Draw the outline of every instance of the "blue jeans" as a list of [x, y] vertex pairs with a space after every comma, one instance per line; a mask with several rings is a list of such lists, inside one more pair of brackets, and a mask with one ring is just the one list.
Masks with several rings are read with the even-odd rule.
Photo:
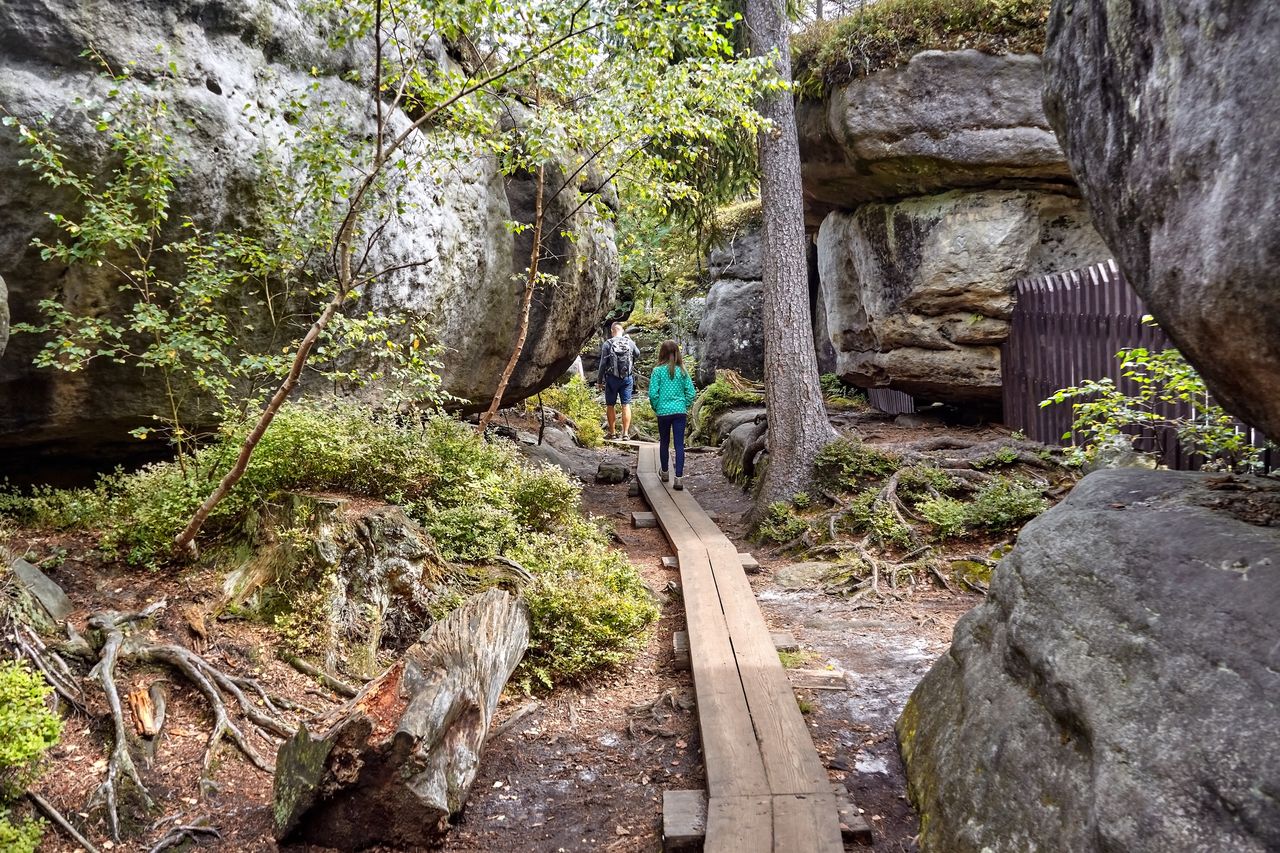
[[660, 467], [662, 471], [668, 470], [669, 452], [672, 441], [672, 434], [674, 430], [675, 460], [675, 476], [682, 477], [683, 473], [685, 452], [684, 443], [684, 436], [687, 420], [687, 414], [662, 415], [658, 416], [658, 423], [660, 443]]

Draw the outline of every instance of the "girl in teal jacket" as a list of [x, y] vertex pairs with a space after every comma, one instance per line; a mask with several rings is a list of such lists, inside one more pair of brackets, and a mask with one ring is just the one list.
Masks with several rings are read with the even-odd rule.
[[684, 464], [684, 435], [687, 424], [687, 413], [697, 394], [692, 381], [682, 365], [682, 358], [679, 346], [674, 340], [666, 340], [660, 347], [658, 363], [649, 379], [648, 396], [658, 420], [660, 443], [661, 480], [665, 482], [669, 479], [669, 452], [674, 431], [675, 459], [675, 478], [673, 486], [675, 490], [683, 490], [682, 480]]

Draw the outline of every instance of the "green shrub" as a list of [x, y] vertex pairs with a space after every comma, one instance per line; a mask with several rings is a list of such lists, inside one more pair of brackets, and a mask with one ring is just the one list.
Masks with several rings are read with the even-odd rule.
[[952, 476], [940, 469], [929, 465], [917, 464], [901, 470], [898, 475], [898, 491], [899, 497], [910, 502], [930, 496], [935, 492], [946, 493], [956, 488], [956, 483]]
[[990, 454], [973, 462], [973, 467], [979, 469], [996, 468], [1011, 465], [1019, 460], [1019, 452], [1015, 447], [1005, 445]]
[[898, 457], [866, 446], [856, 439], [843, 437], [826, 445], [815, 457], [815, 472], [818, 482], [826, 489], [839, 492], [854, 491], [869, 482], [882, 479], [893, 473], [901, 463]]
[[43, 754], [58, 741], [62, 728], [62, 720], [47, 708], [47, 700], [51, 690], [40, 675], [33, 672], [21, 661], [0, 662], [0, 850], [22, 853], [33, 853], [39, 846], [44, 827], [41, 821], [33, 819], [15, 820], [9, 810], [9, 805], [22, 795], [39, 774]]
[[697, 410], [692, 434], [705, 439], [712, 423], [719, 415], [734, 408], [764, 405], [764, 395], [750, 391], [740, 390], [723, 378], [718, 372], [715, 380], [701, 392], [696, 403]]
[[659, 614], [638, 572], [621, 553], [609, 548], [602, 532], [581, 521], [565, 536], [534, 534], [516, 543], [509, 554], [535, 576], [523, 593], [531, 614], [530, 647], [514, 678], [528, 691], [536, 684], [549, 687], [564, 681], [573, 681], [598, 668], [618, 665], [629, 659], [642, 645], [642, 630], [656, 619]]
[[1047, 502], [1036, 487], [1008, 478], [998, 478], [983, 486], [969, 502], [947, 497], [934, 497], [921, 501], [915, 508], [920, 517], [930, 525], [939, 538], [955, 538], [973, 531], [1002, 532], [1015, 528], [1043, 512], [1047, 507]]
[[845, 17], [814, 24], [792, 38], [793, 74], [797, 86], [806, 97], [821, 97], [829, 88], [904, 62], [920, 51], [974, 49], [992, 54], [1043, 53], [1050, 0], [881, 0]]
[[38, 774], [42, 754], [57, 742], [62, 730], [61, 719], [47, 708], [46, 702], [51, 690], [41, 676], [33, 672], [21, 661], [0, 662], [0, 801], [13, 799], [21, 795]]
[[825, 374], [820, 377], [820, 384], [824, 399], [828, 407], [842, 409], [865, 409], [868, 405], [864, 391], [848, 385], [836, 374]]
[[0, 808], [0, 849], [6, 853], [35, 853], [39, 848], [45, 826], [43, 822], [35, 819], [26, 819], [15, 822], [7, 809]]
[[545, 389], [541, 393], [542, 403], [561, 412], [573, 421], [577, 427], [578, 437], [584, 446], [593, 448], [598, 447], [603, 443], [604, 433], [603, 427], [604, 409], [597, 399], [592, 388], [581, 378], [574, 376], [566, 383]]
[[[1249, 433], [1238, 428], [1236, 420], [1210, 397], [1202, 378], [1175, 347], [1154, 351], [1135, 346], [1116, 353], [1119, 369], [1132, 393], [1125, 393], [1111, 377], [1084, 381], [1080, 385], [1056, 391], [1041, 407], [1071, 401], [1073, 420], [1071, 430], [1062, 437], [1073, 441], [1069, 459], [1078, 465], [1094, 457], [1101, 448], [1115, 444], [1131, 448], [1141, 443], [1154, 448], [1156, 456], [1164, 452], [1168, 434], [1173, 434], [1184, 450], [1206, 456], [1208, 468], [1251, 471], [1261, 467], [1262, 451], [1251, 444]], [[1147, 315], [1143, 322], [1156, 328], [1154, 320]], [[1186, 403], [1194, 406], [1194, 414], [1186, 414]]]
[[770, 505], [756, 529], [756, 537], [763, 541], [777, 543], [787, 543], [802, 535], [807, 529], [807, 523], [797, 516], [789, 504], [779, 501]]
[[658, 436], [657, 416], [647, 396], [638, 396], [633, 399], [632, 408], [632, 425], [634, 429], [648, 436]]
[[998, 478], [980, 489], [969, 505], [969, 525], [992, 532], [1000, 532], [1014, 528], [1044, 512], [1049, 505], [1037, 487], [1012, 479]]
[[844, 514], [841, 525], [847, 532], [866, 532], [874, 543], [881, 545], [890, 545], [901, 548], [908, 548], [915, 544], [915, 535], [911, 527], [900, 520], [887, 503], [876, 501], [878, 490], [873, 487], [860, 492], [850, 503]]
[[970, 519], [968, 503], [946, 496], [926, 499], [918, 504], [915, 509], [922, 519], [932, 527], [938, 537], [943, 539], [960, 537], [968, 532]]

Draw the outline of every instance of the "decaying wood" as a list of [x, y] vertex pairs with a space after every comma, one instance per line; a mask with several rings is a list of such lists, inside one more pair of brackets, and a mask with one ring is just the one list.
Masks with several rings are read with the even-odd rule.
[[339, 679], [332, 676], [315, 666], [288, 652], [281, 652], [281, 659], [300, 672], [314, 678], [337, 694], [346, 698], [351, 698], [357, 695], [358, 691], [355, 687]]
[[501, 691], [524, 653], [529, 639], [529, 617], [523, 604], [504, 591], [493, 589], [473, 597], [426, 631], [398, 662], [365, 686], [354, 698], [308, 727], [304, 725], [279, 750], [276, 763], [274, 816], [276, 838], [312, 841], [343, 850], [360, 849], [376, 844], [412, 846], [429, 844], [450, 816], [460, 811], [478, 770], [480, 755]]

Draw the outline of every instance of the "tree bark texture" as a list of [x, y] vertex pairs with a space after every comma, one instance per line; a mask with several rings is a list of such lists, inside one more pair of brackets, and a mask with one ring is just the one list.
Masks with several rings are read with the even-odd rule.
[[[812, 482], [812, 465], [817, 452], [834, 437], [820, 389], [817, 360], [813, 344], [800, 165], [793, 96], [789, 90], [765, 94], [759, 109], [774, 125], [758, 137], [763, 219], [763, 281], [764, 371], [768, 425], [768, 462], [757, 498], [757, 508], [804, 490]], [[782, 0], [745, 0], [743, 9], [752, 53], [761, 57], [775, 51], [775, 72], [789, 84], [791, 80], [789, 28]]]
[[427, 631], [403, 658], [363, 688], [355, 698], [323, 718], [311, 730], [304, 724], [278, 753], [273, 795], [276, 838], [308, 841], [343, 850], [358, 850], [377, 844], [420, 847], [438, 838], [449, 816], [460, 811], [478, 770], [480, 754], [501, 692], [529, 644], [529, 616], [523, 604], [508, 593], [494, 589], [473, 597]]

